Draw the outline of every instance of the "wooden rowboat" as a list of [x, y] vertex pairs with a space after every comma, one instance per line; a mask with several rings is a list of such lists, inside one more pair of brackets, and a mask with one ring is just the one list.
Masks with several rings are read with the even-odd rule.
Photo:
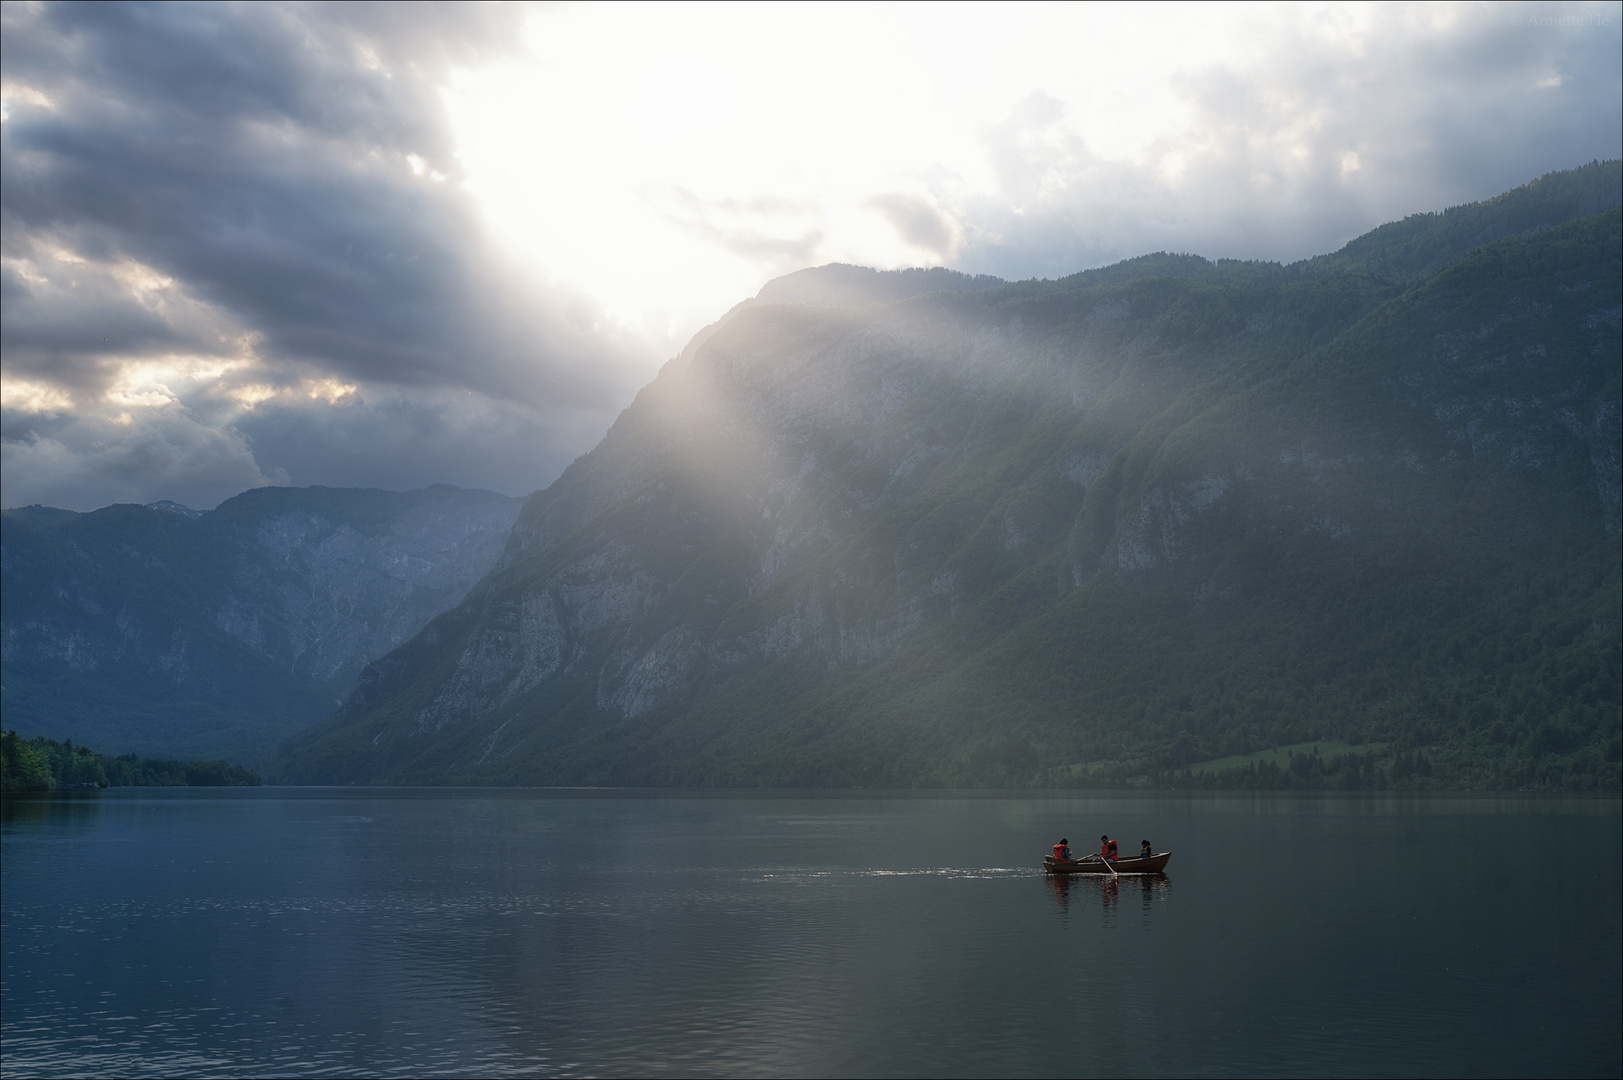
[[[1044, 857], [1044, 868], [1046, 872], [1056, 874], [1110, 874], [1110, 869], [1095, 856], [1078, 860], [1060, 861], [1050, 855]], [[1111, 863], [1117, 874], [1157, 874], [1162, 873], [1170, 858], [1170, 851], [1146, 857], [1125, 857]]]

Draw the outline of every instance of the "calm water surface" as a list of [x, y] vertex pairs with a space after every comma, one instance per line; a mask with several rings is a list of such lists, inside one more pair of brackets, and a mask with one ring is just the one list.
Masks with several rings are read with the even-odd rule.
[[[679, 1075], [1616, 1075], [1623, 1071], [1623, 804], [1616, 799], [1194, 795], [938, 795], [281, 789], [116, 791], [85, 798], [8, 800], [4, 817], [0, 1069], [6, 1076]], [[1060, 834], [1085, 842], [1100, 833], [1174, 852], [1165, 878], [1053, 882], [1033, 869]]]

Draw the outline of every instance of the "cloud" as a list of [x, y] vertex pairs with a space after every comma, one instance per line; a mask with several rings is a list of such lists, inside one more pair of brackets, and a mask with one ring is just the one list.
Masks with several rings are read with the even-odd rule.
[[41, 503], [85, 510], [117, 502], [153, 502], [182, 492], [191, 500], [188, 504], [208, 507], [248, 488], [289, 481], [284, 471], [262, 471], [244, 436], [235, 431], [198, 423], [183, 407], [171, 404], [144, 408], [139, 422], [128, 412], [109, 415], [101, 411], [35, 416], [35, 424], [14, 425], [7, 409], [7, 433], [0, 445], [0, 466], [4, 469], [7, 504], [13, 506]]
[[566, 5], [536, 9], [525, 28], [530, 56], [462, 73], [446, 93], [471, 184], [516, 247], [562, 278], [583, 283], [631, 322], [682, 337], [794, 264], [945, 265], [1008, 277], [1055, 276], [1160, 249], [1291, 261], [1325, 252], [1390, 219], [1493, 195], [1545, 173], [1623, 152], [1615, 5], [969, 5], [653, 6]]
[[547, 470], [554, 473], [599, 438], [613, 418], [614, 410], [548, 410], [468, 392], [458, 394], [406, 390], [378, 397], [368, 394], [273, 404], [240, 418], [235, 426], [250, 440], [260, 458], [282, 462], [292, 475], [321, 473], [325, 483], [341, 486], [379, 486], [396, 490], [421, 486], [427, 477], [440, 475], [447, 461], [457, 463], [459, 483], [509, 492], [527, 492], [536, 486], [535, 477]]
[[805, 268], [816, 259], [823, 237], [814, 224], [820, 208], [815, 205], [788, 199], [768, 197], [706, 200], [681, 187], [656, 192], [652, 202], [663, 218], [689, 234], [730, 253], [779, 273]]
[[[511, 49], [523, 12], [498, 5], [64, 5], [6, 5], [3, 41], [7, 109], [3, 129], [3, 302], [5, 495], [87, 507], [120, 488], [207, 504], [257, 482], [500, 483], [517, 492], [543, 485], [579, 451], [582, 426], [601, 431], [645, 375], [651, 359], [586, 296], [512, 265], [456, 179], [459, 165], [438, 90], [456, 64], [485, 62]], [[408, 455], [422, 471], [405, 477], [391, 424], [432, 416], [431, 434]], [[497, 442], [516, 434], [531, 437], [527, 455]], [[345, 458], [315, 453], [318, 446], [347, 446]]]
[[1512, 5], [1480, 8], [1285, 9], [1232, 29], [1249, 43], [1241, 50], [1215, 40], [1209, 54], [1186, 57], [1165, 72], [1167, 122], [1129, 153], [1103, 154], [1091, 145], [1088, 120], [1074, 115], [1087, 96], [1074, 86], [1061, 95], [1039, 90], [1013, 105], [983, 136], [992, 183], [941, 183], [936, 199], [964, 224], [967, 239], [954, 265], [1004, 276], [1057, 275], [1158, 249], [1190, 250], [1211, 256], [1294, 260], [1326, 252], [1384, 221], [1498, 194], [1549, 171], [1623, 154], [1623, 84], [1617, 60], [1615, 6], [1575, 8], [1565, 24], [1532, 25], [1542, 9]]
[[1617, 6], [864, 5], [859, 7], [396, 4], [40, 4], [6, 4], [0, 34], [4, 121], [0, 128], [0, 381], [5, 496], [85, 508], [111, 496], [208, 504], [239, 483], [467, 484], [517, 492], [543, 485], [594, 441], [663, 357], [769, 278], [812, 264], [939, 265], [1010, 278], [1055, 277], [1159, 249], [1289, 261], [1328, 251], [1384, 221], [1496, 194], [1545, 172], [1623, 153]]
[[950, 259], [955, 252], [957, 237], [953, 222], [928, 200], [920, 196], [897, 193], [874, 196], [869, 203], [884, 216], [908, 245], [942, 260]]

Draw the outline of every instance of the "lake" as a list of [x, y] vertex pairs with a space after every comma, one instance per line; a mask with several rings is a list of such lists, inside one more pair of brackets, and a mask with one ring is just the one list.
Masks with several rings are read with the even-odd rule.
[[[1623, 803], [1616, 798], [1368, 795], [807, 793], [266, 788], [254, 789], [119, 789], [78, 797], [7, 799], [4, 812], [0, 1070], [5, 1076], [874, 1075], [1596, 1076], [1623, 1073]], [[1134, 853], [1143, 838], [1173, 855], [1165, 877], [1054, 881], [1039, 872], [1041, 856], [1063, 835], [1084, 851], [1105, 831]]]

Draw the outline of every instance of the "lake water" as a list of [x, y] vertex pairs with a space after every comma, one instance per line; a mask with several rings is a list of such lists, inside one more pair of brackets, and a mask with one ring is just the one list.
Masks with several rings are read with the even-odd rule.
[[[270, 789], [116, 790], [81, 798], [7, 799], [4, 817], [0, 1069], [6, 1076], [679, 1075], [895, 1075], [1596, 1076], [1623, 1072], [1623, 802], [1603, 798], [1182, 795], [996, 795]], [[1174, 853], [1164, 878], [1052, 881], [1035, 869], [1061, 834], [1085, 849], [1100, 832]]]

